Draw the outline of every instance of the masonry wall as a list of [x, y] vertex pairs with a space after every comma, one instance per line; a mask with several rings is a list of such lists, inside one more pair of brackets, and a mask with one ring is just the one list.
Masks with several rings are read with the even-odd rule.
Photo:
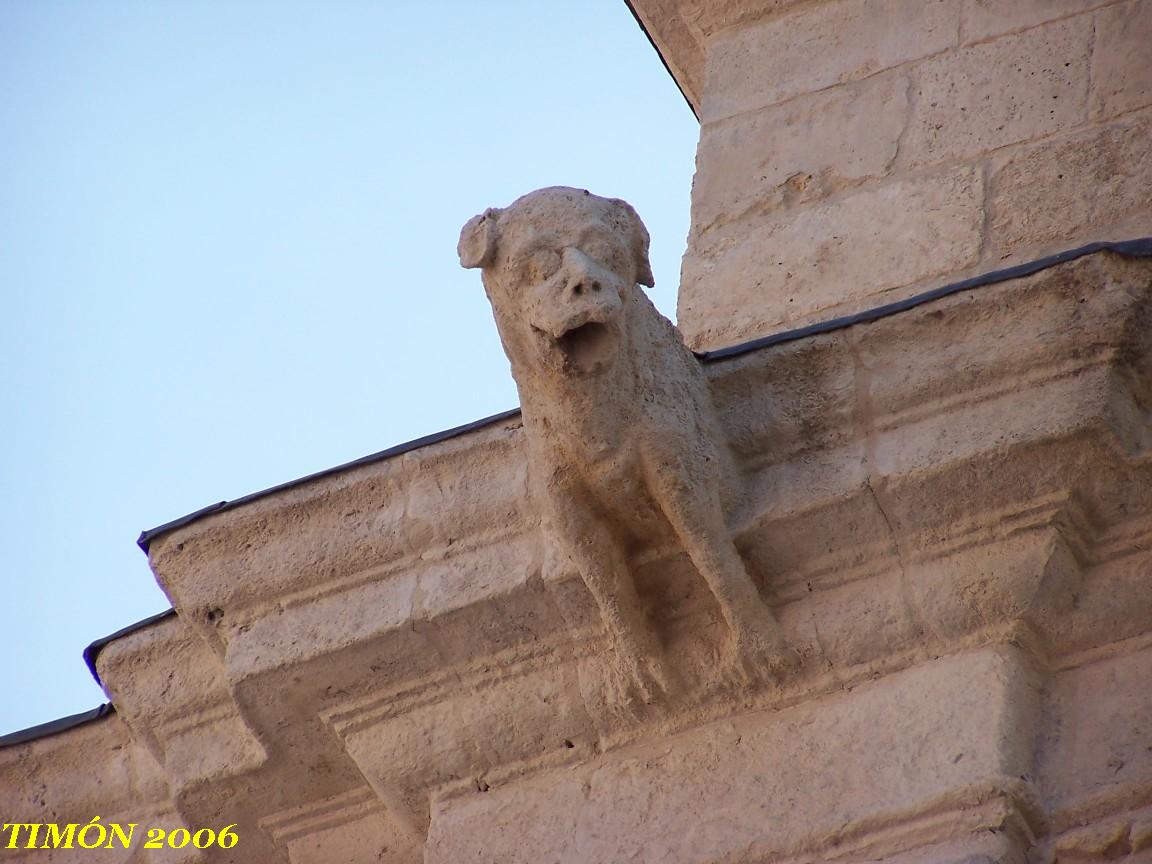
[[682, 10], [703, 49], [705, 82], [698, 100], [702, 127], [692, 199], [692, 224], [678, 309], [680, 327], [693, 348], [713, 348], [888, 302], [944, 283], [1092, 241], [1152, 235], [1152, 1], [1138, 0], [824, 0], [787, 3], [718, 3], [715, 10]]
[[609, 698], [610, 650], [589, 592], [574, 573], [543, 573], [538, 522], [524, 482], [524, 430], [514, 417], [392, 458], [353, 466], [190, 521], [153, 537], [149, 560], [178, 612], [111, 641], [95, 662], [116, 714], [57, 735], [0, 749], [0, 810], [6, 822], [84, 824], [92, 819], [194, 829], [235, 825], [236, 848], [165, 850], [92, 850], [0, 847], [0, 860], [348, 864], [673, 861], [679, 864], [889, 861], [893, 864], [1039, 864], [1152, 859], [1152, 263], [1099, 253], [1028, 277], [963, 293], [877, 321], [770, 347], [706, 367], [724, 430], [750, 494], [732, 520], [738, 546], [801, 665], [778, 684], [735, 687], [716, 674], [723, 631], [706, 590], [676, 547], [638, 549], [633, 562], [643, 601], [680, 682], [666, 701], [631, 712]]
[[[549, 553], [528, 485], [526, 431], [515, 415], [384, 458], [362, 461], [165, 527], [150, 535], [149, 562], [177, 612], [109, 640], [93, 661], [116, 714], [0, 750], [0, 815], [9, 823], [135, 822], [169, 828], [236, 827], [236, 848], [94, 850], [0, 847], [0, 861], [369, 864], [672, 862], [679, 864], [1062, 864], [1152, 861], [1152, 260], [1102, 251], [863, 323], [759, 347], [703, 366], [741, 490], [727, 517], [739, 552], [799, 664], [780, 680], [736, 685], [716, 671], [726, 632], [712, 597], [676, 544], [631, 549], [629, 562], [647, 618], [676, 673], [676, 689], [654, 704], [624, 706], [612, 698], [612, 651], [595, 602], [578, 573], [544, 566]], [[680, 324], [696, 347], [712, 347], [824, 318], [1101, 237], [1149, 234], [1150, 1], [636, 0], [703, 123]]]

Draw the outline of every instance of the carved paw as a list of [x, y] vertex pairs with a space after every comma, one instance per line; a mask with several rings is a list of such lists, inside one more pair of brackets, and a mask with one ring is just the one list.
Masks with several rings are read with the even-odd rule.
[[612, 687], [618, 704], [629, 706], [650, 705], [664, 699], [669, 695], [670, 687], [663, 663], [658, 654], [627, 652], [617, 650], [612, 670]]
[[746, 685], [772, 680], [777, 681], [798, 664], [798, 658], [775, 632], [774, 627], [766, 631], [744, 631], [734, 638], [730, 646], [729, 667], [733, 678], [740, 683]]

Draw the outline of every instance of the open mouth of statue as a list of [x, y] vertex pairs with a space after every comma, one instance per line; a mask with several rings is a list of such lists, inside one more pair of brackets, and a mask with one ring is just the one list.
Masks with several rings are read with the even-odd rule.
[[596, 322], [588, 322], [566, 332], [555, 341], [564, 357], [566, 365], [579, 372], [589, 372], [611, 357], [612, 333], [607, 325]]

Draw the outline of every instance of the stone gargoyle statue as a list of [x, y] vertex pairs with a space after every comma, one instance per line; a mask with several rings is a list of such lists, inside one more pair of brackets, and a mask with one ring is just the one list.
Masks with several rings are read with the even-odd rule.
[[464, 268], [482, 268], [482, 278], [519, 393], [529, 452], [531, 485], [552, 554], [579, 572], [596, 601], [613, 644], [615, 683], [620, 698], [652, 703], [670, 691], [659, 642], [647, 624], [629, 568], [627, 548], [671, 533], [710, 587], [728, 627], [728, 672], [745, 681], [779, 673], [790, 659], [772, 613], [762, 601], [733, 542], [721, 504], [722, 437], [703, 370], [672, 324], [658, 312], [639, 285], [654, 285], [648, 257], [649, 235], [633, 208], [623, 200], [602, 198], [580, 189], [553, 187], [526, 194], [505, 209], [488, 209], [464, 225], [457, 250]]

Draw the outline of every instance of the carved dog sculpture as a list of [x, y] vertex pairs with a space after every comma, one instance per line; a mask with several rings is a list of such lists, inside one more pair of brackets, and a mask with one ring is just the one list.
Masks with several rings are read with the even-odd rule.
[[464, 225], [458, 247], [462, 267], [479, 268], [521, 399], [534, 493], [545, 512], [545, 527], [558, 552], [579, 571], [595, 599], [613, 643], [619, 682], [627, 697], [650, 702], [669, 689], [660, 648], [645, 620], [628, 566], [628, 549], [670, 529], [716, 597], [728, 628], [730, 668], [746, 679], [779, 670], [786, 657], [774, 618], [760, 598], [731, 539], [721, 506], [721, 438], [703, 371], [671, 323], [659, 313], [637, 283], [652, 287], [647, 232], [634, 210], [622, 200], [600, 198], [583, 190], [555, 187], [529, 193], [505, 209], [489, 209]]

